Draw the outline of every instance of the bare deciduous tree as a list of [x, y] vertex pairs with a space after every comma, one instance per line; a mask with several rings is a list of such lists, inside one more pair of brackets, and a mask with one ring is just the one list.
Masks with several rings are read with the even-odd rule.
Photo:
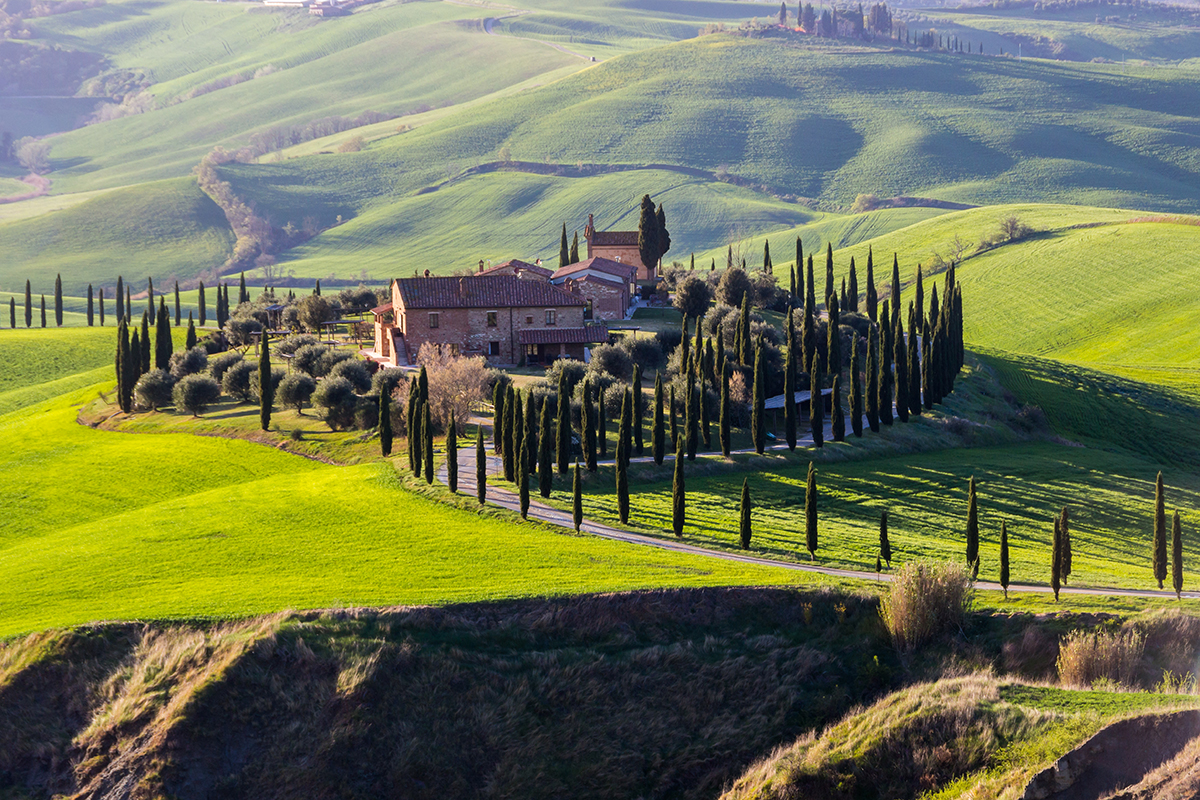
[[448, 425], [451, 414], [461, 423], [468, 418], [473, 404], [485, 399], [487, 383], [486, 361], [481, 357], [465, 357], [453, 355], [449, 347], [427, 342], [422, 345], [418, 353], [418, 361], [426, 368], [429, 390], [430, 413], [434, 426], [443, 431]]

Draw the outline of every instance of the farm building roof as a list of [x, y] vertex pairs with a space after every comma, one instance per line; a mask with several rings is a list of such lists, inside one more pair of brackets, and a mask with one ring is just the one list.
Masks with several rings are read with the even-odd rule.
[[519, 331], [519, 341], [520, 345], [602, 343], [608, 341], [608, 331], [603, 325], [590, 325], [580, 328], [563, 328], [529, 329]]
[[591, 239], [593, 246], [598, 245], [621, 246], [638, 246], [638, 231], [634, 231], [593, 231]]
[[378, 315], [384, 314], [393, 310], [393, 304], [389, 302], [371, 309], [370, 308], [370, 313]]
[[480, 275], [486, 275], [506, 269], [513, 269], [517, 271], [527, 271], [545, 278], [549, 278], [554, 272], [548, 268], [538, 265], [525, 262], [518, 259], [512, 259], [485, 269], [478, 273]]
[[632, 281], [636, 275], [636, 266], [601, 257], [594, 257], [562, 267], [555, 271], [551, 277], [553, 283], [581, 272], [594, 271], [612, 275], [623, 280]]
[[457, 277], [423, 277], [398, 279], [394, 282], [403, 307], [407, 309], [495, 308], [585, 306], [585, 300], [547, 282], [523, 279], [512, 275], [477, 275]]

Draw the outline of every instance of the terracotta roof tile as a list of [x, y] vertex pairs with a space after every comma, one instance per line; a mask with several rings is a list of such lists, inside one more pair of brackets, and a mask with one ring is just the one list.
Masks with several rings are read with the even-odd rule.
[[583, 261], [560, 268], [553, 273], [550, 280], [554, 282], [588, 270], [610, 274], [632, 282], [636, 275], [636, 265], [619, 262], [601, 257], [594, 257]]
[[512, 269], [529, 271], [535, 274], [547, 277], [551, 276], [553, 270], [539, 265], [527, 263], [517, 259], [513, 259], [488, 268], [477, 274], [486, 275], [506, 269]]
[[476, 275], [460, 277], [424, 277], [397, 279], [396, 284], [403, 306], [408, 309], [550, 307], [584, 306], [586, 301], [544, 281], [522, 279], [511, 275]]
[[589, 325], [581, 328], [561, 328], [527, 329], [519, 331], [518, 337], [520, 345], [535, 344], [565, 344], [598, 343], [607, 342], [609, 336], [606, 327], [599, 325]]
[[618, 246], [638, 246], [638, 231], [594, 231], [591, 239], [593, 246], [599, 245]]

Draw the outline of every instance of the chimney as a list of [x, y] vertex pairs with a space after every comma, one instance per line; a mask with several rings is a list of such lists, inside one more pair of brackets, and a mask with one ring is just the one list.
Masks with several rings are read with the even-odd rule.
[[460, 277], [459, 282], [459, 293], [460, 297], [465, 298], [467, 295], [467, 290], [465, 281], [465, 277]]
[[589, 213], [588, 218], [588, 222], [585, 228], [584, 234], [585, 240], [591, 241], [594, 231], [594, 219], [593, 214]]

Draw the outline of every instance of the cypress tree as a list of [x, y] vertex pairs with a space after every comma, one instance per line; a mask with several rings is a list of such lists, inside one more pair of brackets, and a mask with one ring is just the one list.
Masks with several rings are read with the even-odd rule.
[[652, 269], [657, 264], [660, 253], [660, 244], [657, 218], [655, 205], [648, 195], [644, 195], [641, 202], [638, 230], [638, 242], [639, 256], [646, 267]]
[[618, 433], [617, 452], [617, 457], [627, 467], [630, 462], [632, 438], [631, 434], [632, 420], [632, 393], [629, 389], [624, 394]]
[[966, 558], [969, 566], [976, 569], [979, 559], [979, 540], [977, 506], [976, 483], [973, 475], [969, 482], [969, 489], [966, 531]]
[[896, 414], [901, 422], [907, 422], [909, 415], [909, 400], [908, 396], [909, 382], [907, 367], [907, 348], [904, 335], [904, 330], [897, 313], [895, 315], [892, 338], [895, 367], [895, 396]]
[[116, 291], [116, 314], [118, 318], [123, 318], [126, 316], [124, 303], [125, 299], [125, 292], [123, 284], [123, 278], [118, 276]]
[[722, 455], [726, 458], [730, 457], [731, 447], [730, 405], [729, 386], [729, 375], [726, 368], [722, 373], [719, 430], [719, 438]]
[[181, 310], [180, 293], [178, 281], [175, 281], [174, 292], [175, 308], [174, 325], [178, 328], [181, 324]]
[[879, 541], [880, 557], [888, 563], [889, 570], [891, 566], [891, 554], [892, 556], [888, 531], [888, 513], [885, 508], [881, 513]]
[[32, 310], [31, 287], [30, 281], [27, 278], [25, 289], [25, 324], [27, 329], [32, 327]]
[[1059, 599], [1061, 566], [1061, 535], [1060, 522], [1057, 516], [1054, 519], [1054, 529], [1052, 551], [1052, 568], [1051, 585], [1056, 603]]
[[[173, 350], [173, 343], [165, 301], [160, 298], [160, 305], [156, 319], [154, 368], [162, 370], [169, 370], [171, 357]], [[266, 335], [264, 331], [264, 347]]]
[[663, 386], [660, 372], [656, 372], [656, 376], [653, 400], [654, 405], [652, 423], [652, 453], [654, 462], [657, 466], [662, 464], [665, 454], [665, 434], [663, 410], [664, 394]]
[[859, 293], [858, 280], [855, 261], [853, 255], [850, 260], [849, 275], [849, 283], [847, 297], [849, 303], [842, 306], [844, 308], [855, 313], [859, 312]]
[[838, 375], [841, 370], [842, 362], [840, 340], [840, 319], [839, 304], [837, 298], [832, 296], [828, 307], [827, 334], [827, 371], [834, 376]]
[[694, 460], [697, 451], [699, 434], [699, 415], [698, 390], [694, 382], [689, 375], [687, 395], [685, 421], [686, 425], [685, 445], [688, 460]]
[[845, 423], [843, 411], [841, 404], [840, 379], [840, 375], [835, 374], [833, 380], [832, 411], [831, 417], [832, 431], [832, 437], [834, 442], [842, 442], [845, 438]]
[[126, 377], [126, 381], [128, 385], [128, 390], [131, 392], [137, 381], [143, 373], [141, 369], [141, 356], [142, 350], [138, 332], [135, 328], [130, 338], [130, 345], [128, 366], [129, 370]]
[[125, 304], [126, 316], [132, 324], [132, 316], [133, 308], [131, 294], [131, 288], [127, 284], [125, 292]]
[[881, 424], [891, 425], [893, 420], [893, 408], [892, 393], [893, 379], [891, 367], [891, 360], [893, 348], [890, 335], [892, 319], [889, 310], [889, 302], [885, 299], [881, 312], [881, 318], [878, 326], [880, 339], [879, 354], [880, 374], [878, 384], [879, 397], [878, 406]]
[[125, 319], [121, 318], [118, 324], [118, 339], [115, 360], [115, 369], [117, 381], [117, 401], [121, 411], [128, 413], [128, 390], [127, 381], [129, 350], [129, 334]]
[[44, 329], [47, 325], [46, 303], [44, 293], [40, 297], [40, 327]]
[[810, 372], [813, 380], [812, 387], [810, 391], [810, 430], [814, 445], [819, 448], [823, 447], [824, 407], [823, 396], [820, 386], [821, 382], [819, 356], [814, 354]]
[[684, 457], [683, 451], [677, 451], [674, 464], [672, 501], [672, 521], [674, 536], [682, 538], [683, 530], [685, 519], [685, 510]]
[[[578, 229], [574, 233], [569, 254], [570, 263], [572, 264], [580, 262], [579, 253], [579, 238]], [[694, 268], [694, 256], [693, 258], [693, 270]]]
[[798, 235], [796, 242], [796, 247], [795, 260], [791, 293], [792, 304], [795, 306], [797, 301], [804, 302], [802, 297], [804, 274], [804, 263], [803, 248], [801, 239]]
[[789, 451], [794, 452], [797, 440], [797, 425], [795, 400], [795, 370], [796, 342], [793, 323], [793, 312], [790, 307], [787, 313], [785, 325], [786, 329], [786, 348], [784, 362], [784, 401], [785, 435]]
[[924, 408], [928, 410], [932, 409], [935, 399], [932, 389], [931, 381], [932, 339], [928, 325], [923, 328], [922, 340], [921, 377], [921, 392]]
[[891, 285], [891, 307], [892, 313], [898, 316], [901, 309], [901, 287], [898, 258], [894, 252]]
[[142, 317], [141, 336], [141, 348], [140, 375], [150, 371], [152, 362], [151, 357], [152, 353], [150, 335], [150, 313], [144, 312]]
[[916, 310], [918, 330], [923, 330], [925, 326], [924, 309], [924, 300], [923, 277], [921, 265], [919, 263], [916, 270], [915, 289], [915, 295], [914, 302]]
[[746, 366], [751, 366], [752, 350], [750, 308], [750, 304], [749, 291], [743, 296], [743, 300], [740, 312], [740, 324], [744, 332], [741, 340], [742, 351], [739, 355], [739, 362]]
[[486, 488], [487, 480], [486, 476], [487, 458], [484, 443], [482, 425], [478, 425], [475, 450], [476, 462], [476, 494], [479, 504], [483, 505], [486, 501]]
[[841, 281], [841, 291], [840, 295], [835, 294], [835, 299], [838, 299], [838, 305], [839, 309], [844, 309], [850, 307], [846, 278], [844, 276]]
[[426, 400], [422, 405], [422, 430], [424, 437], [424, 462], [423, 466], [424, 474], [427, 484], [432, 484], [433, 480], [434, 442], [434, 436], [431, 419], [430, 403]]
[[593, 472], [597, 471], [596, 439], [595, 410], [589, 381], [585, 378], [583, 385], [583, 399], [581, 417], [583, 432], [582, 438], [585, 450], [584, 454], [588, 471]]
[[919, 416], [922, 408], [920, 352], [914, 307], [910, 303], [909, 312], [909, 333], [907, 341], [907, 370], [909, 382], [908, 397], [910, 415]]
[[156, 310], [153, 302], [155, 297], [152, 277], [147, 279], [148, 284], [147, 301], [147, 311], [152, 318], [155, 316]]
[[529, 483], [529, 475], [528, 466], [526, 458], [523, 455], [517, 458], [518, 463], [517, 468], [517, 477], [520, 512], [522, 519], [527, 519], [530, 502]]
[[624, 444], [627, 438], [627, 425], [626, 420], [631, 417], [629, 406], [630, 401], [628, 392], [624, 392], [623, 396], [621, 418], [616, 449], [615, 473], [619, 520], [622, 525], [628, 524], [629, 508], [629, 503], [627, 467], [623, 452]]
[[861, 438], [863, 431], [863, 391], [862, 380], [859, 365], [859, 354], [860, 347], [858, 335], [856, 331], [852, 336], [852, 346], [850, 371], [852, 384], [850, 402], [851, 427], [855, 436]]
[[1062, 547], [1061, 570], [1061, 579], [1063, 584], [1066, 584], [1071, 572], [1071, 564], [1072, 560], [1071, 545], [1069, 525], [1069, 513], [1068, 508], [1064, 506], [1060, 514], [1061, 538]]
[[238, 306], [249, 301], [249, 294], [246, 283], [244, 270], [240, 276], [239, 285]]
[[[410, 468], [415, 478], [419, 477], [421, 464], [420, 407], [419, 393], [416, 381], [411, 381], [409, 387], [409, 395], [406, 407], [406, 428], [408, 441], [407, 446]], [[498, 428], [495, 428], [493, 436], [498, 439]]]
[[[262, 431], [269, 431], [274, 397], [274, 389], [271, 378], [271, 371], [269, 333], [264, 329], [261, 339], [259, 370], [260, 404], [260, 423]], [[160, 319], [166, 320], [165, 305], [160, 313]], [[167, 336], [171, 334], [168, 329]]]
[[573, 526], [576, 532], [580, 531], [583, 519], [582, 498], [582, 481], [579, 462], [576, 459], [573, 480], [572, 513]]
[[817, 353], [814, 315], [806, 305], [801, 332], [800, 349], [797, 354], [801, 357], [800, 364], [801, 371], [807, 372]]
[[827, 242], [826, 265], [825, 296], [825, 305], [828, 310], [830, 298], [834, 296], [835, 289], [834, 280], [832, 247], [831, 242]]
[[93, 286], [89, 282], [87, 296], [86, 318], [88, 327], [94, 327], [94, 299]]
[[673, 451], [678, 450], [680, 437], [678, 430], [676, 393], [674, 384], [671, 384], [669, 394], [669, 408], [668, 415], [670, 422], [670, 426], [671, 446]]
[[102, 328], [105, 324], [104, 290], [102, 286], [98, 291], [98, 301], [99, 323]]
[[198, 287], [198, 308], [199, 324], [202, 328], [206, 324], [207, 318], [206, 295], [204, 282], [200, 281]]
[[878, 302], [878, 298], [873, 269], [873, 249], [869, 246], [867, 263], [866, 288], [866, 308], [869, 319], [873, 322], [877, 321]]
[[815, 553], [818, 548], [817, 505], [817, 494], [816, 473], [813, 463], [810, 462], [807, 476], [805, 500], [806, 547], [810, 555], [810, 560], [815, 561]]
[[1162, 474], [1160, 471], [1156, 477], [1155, 492], [1152, 562], [1154, 577], [1158, 584], [1158, 588], [1162, 590], [1167, 573], [1167, 542], [1165, 508], [1165, 495]]
[[806, 294], [805, 305], [806, 313], [811, 313], [815, 315], [816, 311], [815, 296], [815, 289], [814, 266], [812, 254], [809, 254], [807, 261], [806, 286]]
[[515, 402], [515, 393], [511, 383], [505, 390], [504, 412], [500, 428], [501, 440], [501, 447], [500, 451], [504, 480], [511, 483], [516, 481], [516, 464], [514, 459], [515, 449], [513, 445], [514, 423], [513, 415]]
[[569, 467], [571, 448], [571, 433], [570, 400], [567, 392], [566, 375], [564, 371], [560, 376], [558, 391], [558, 407], [556, 437], [557, 470], [560, 475], [565, 475]]
[[61, 275], [56, 275], [54, 294], [54, 307], [56, 326], [61, 327], [63, 323], [63, 301]]
[[763, 271], [768, 274], [773, 272], [773, 266], [770, 254], [769, 240], [764, 240], [764, 248]]
[[1176, 510], [1173, 516], [1172, 555], [1172, 574], [1173, 588], [1177, 596], [1180, 601], [1183, 584], [1183, 558], [1181, 524], [1180, 513]]
[[748, 478], [744, 478], [741, 496], [740, 511], [740, 541], [742, 550], [747, 550], [750, 548], [752, 532], [751, 527], [751, 499], [748, 484]]
[[559, 264], [560, 268], [570, 265], [569, 247], [566, 232], [566, 227], [564, 221], [562, 228], [560, 245]]
[[796, 273], [796, 266], [792, 266], [790, 273], [789, 296], [789, 309], [794, 308], [795, 306], [797, 286]]
[[381, 455], [386, 458], [391, 455], [393, 440], [393, 434], [391, 422], [391, 409], [390, 396], [387, 391], [381, 391], [379, 398], [379, 428]]
[[[457, 432], [457, 422], [452, 412], [446, 439], [446, 455], [448, 479], [448, 486], [451, 493], [457, 493], [458, 483], [458, 455]], [[389, 441], [391, 436], [390, 421], [388, 427]], [[387, 397], [387, 392], [381, 392], [381, 397]], [[386, 408], [390, 413], [390, 402]]]
[[866, 414], [869, 427], [872, 432], [878, 432], [880, 428], [879, 413], [879, 383], [880, 373], [878, 331], [876, 326], [871, 326], [868, 333], [866, 375]]
[[[320, 281], [318, 278], [315, 282], [314, 293], [313, 291], [314, 296], [321, 296], [321, 290]], [[226, 294], [228, 291], [228, 287], [226, 287]]]
[[10, 298], [10, 328], [15, 330], [16, 326], [16, 309], [15, 298]]
[[542, 406], [538, 458], [539, 491], [542, 497], [549, 498], [552, 490], [553, 471], [552, 443], [554, 439], [552, 428], [552, 416], [549, 402], [543, 402]]
[[756, 453], [763, 454], [765, 449], [765, 375], [763, 361], [763, 349], [761, 341], [756, 349], [754, 365], [753, 401], [751, 425]]
[[603, 389], [601, 389], [598, 398], [598, 407], [597, 411], [598, 419], [597, 429], [599, 457], [603, 459], [607, 457], [607, 415]]
[[1006, 521], [1002, 521], [1001, 526], [1000, 553], [1000, 564], [999, 581], [1004, 591], [1004, 595], [1006, 600], [1009, 585], [1010, 575], [1009, 551]]
[[498, 381], [493, 390], [493, 452], [501, 453], [505, 419], [505, 401], [507, 394], [507, 387]]
[[[644, 421], [644, 400], [642, 388], [642, 370], [640, 364], [634, 363], [632, 374], [633, 408], [633, 433], [635, 454], [640, 458], [644, 453], [643, 429]], [[699, 335], [700, 323], [697, 319], [697, 335]], [[699, 351], [695, 356], [699, 358]]]
[[[537, 406], [532, 391], [526, 394], [524, 406], [524, 425], [523, 452], [531, 473], [535, 470], [538, 462], [538, 435], [540, 431], [540, 421], [537, 410]], [[594, 446], [594, 432], [593, 434], [593, 448]]]

